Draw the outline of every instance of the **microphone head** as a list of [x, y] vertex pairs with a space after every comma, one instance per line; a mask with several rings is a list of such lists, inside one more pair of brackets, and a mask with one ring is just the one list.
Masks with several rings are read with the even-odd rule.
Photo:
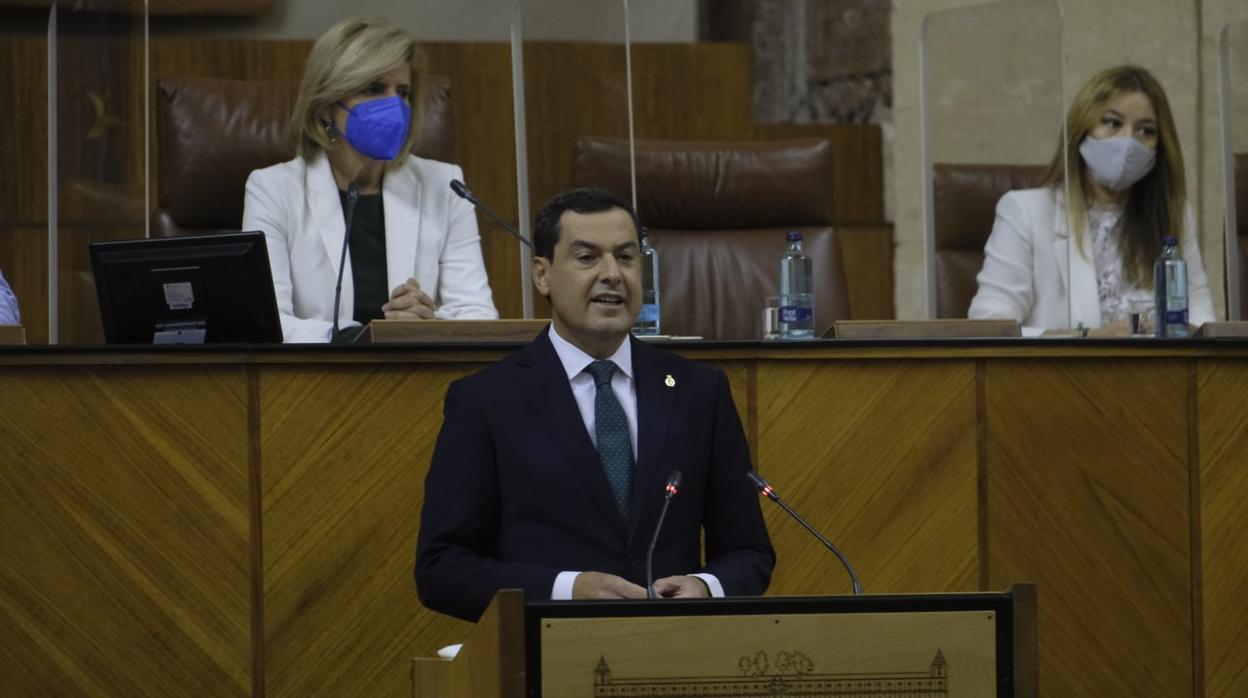
[[462, 181], [456, 180], [452, 180], [450, 183], [450, 187], [457, 195], [475, 205], [478, 203], [476, 196], [472, 192]]
[[763, 496], [774, 499], [776, 496], [774, 490], [771, 485], [754, 470], [749, 470], [746, 474], [751, 483], [758, 489]]
[[682, 479], [682, 472], [679, 470], [674, 470], [669, 476], [665, 486], [665, 491], [668, 497], [678, 494]]
[[768, 483], [753, 469], [747, 471], [746, 476], [757, 489], [762, 490], [768, 487]]

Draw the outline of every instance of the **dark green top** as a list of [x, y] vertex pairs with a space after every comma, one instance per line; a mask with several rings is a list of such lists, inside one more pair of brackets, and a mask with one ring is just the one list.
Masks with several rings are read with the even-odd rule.
[[[387, 272], [384, 215], [382, 193], [358, 196], [351, 223], [349, 246], [354, 285], [354, 319], [362, 324], [384, 317], [381, 308], [389, 299]], [[339, 194], [345, 218], [347, 206], [347, 193], [340, 190]]]

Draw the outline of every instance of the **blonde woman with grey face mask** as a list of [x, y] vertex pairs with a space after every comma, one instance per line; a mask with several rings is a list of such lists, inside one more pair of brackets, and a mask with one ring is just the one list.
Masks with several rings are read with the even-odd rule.
[[1182, 154], [1168, 101], [1158, 81], [1144, 69], [1134, 66], [1120, 66], [1100, 72], [1081, 88], [1067, 116], [1067, 133], [1040, 188], [1008, 192], [998, 203], [994, 228], [985, 247], [985, 262], [977, 278], [978, 290], [968, 311], [971, 319], [1014, 319], [1023, 324], [1025, 334], [1034, 335], [1049, 330], [1084, 327], [1096, 334], [1128, 334], [1128, 309], [1133, 302], [1153, 299], [1153, 263], [1162, 251], [1164, 237], [1176, 237], [1188, 266], [1189, 321], [1196, 326], [1215, 319], [1186, 194]]

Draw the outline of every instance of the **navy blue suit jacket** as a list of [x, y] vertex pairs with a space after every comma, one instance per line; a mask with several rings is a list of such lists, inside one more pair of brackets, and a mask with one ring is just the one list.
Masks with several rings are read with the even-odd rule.
[[659, 514], [666, 477], [676, 468], [684, 473], [681, 491], [672, 501], [654, 558], [655, 578], [703, 571], [716, 575], [728, 595], [758, 595], [766, 590], [775, 560], [756, 494], [744, 475], [751, 465], [748, 446], [724, 373], [631, 339], [638, 410], [638, 453], [631, 518], [625, 520], [613, 503], [609, 485], [547, 330], [525, 349], [476, 374], [452, 383], [446, 394], [443, 423], [427, 478], [415, 569], [419, 598], [430, 609], [471, 620], [477, 619], [500, 588], [522, 588], [529, 599], [549, 599], [555, 578], [560, 571], [595, 571], [616, 574], [644, 587], [646, 550]]

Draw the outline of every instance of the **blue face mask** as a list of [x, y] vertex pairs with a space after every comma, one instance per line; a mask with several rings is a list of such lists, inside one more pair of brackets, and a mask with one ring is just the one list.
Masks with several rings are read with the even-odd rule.
[[399, 96], [394, 96], [365, 101], [350, 109], [343, 103], [337, 104], [348, 112], [345, 135], [340, 133], [355, 150], [375, 160], [391, 160], [398, 156], [406, 140], [411, 119], [411, 108], [406, 99]]

